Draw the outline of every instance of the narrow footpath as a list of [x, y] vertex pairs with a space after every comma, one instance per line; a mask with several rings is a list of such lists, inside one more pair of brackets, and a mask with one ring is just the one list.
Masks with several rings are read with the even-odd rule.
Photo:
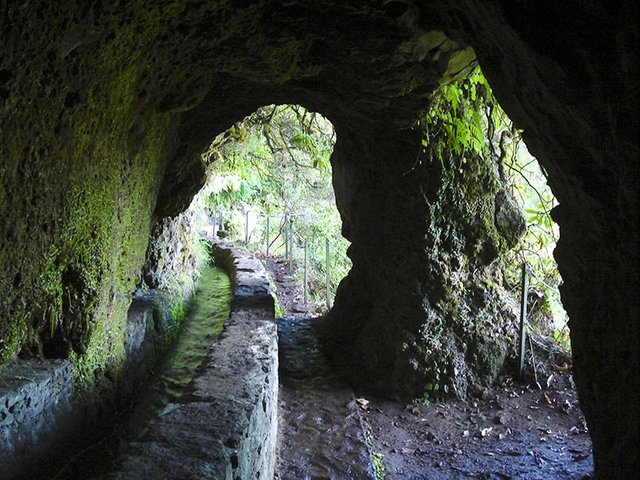
[[370, 397], [364, 392], [353, 392], [330, 368], [320, 349], [313, 318], [320, 315], [316, 306], [305, 307], [300, 289], [283, 260], [260, 256], [275, 281], [277, 297], [287, 313], [278, 322], [280, 358], [279, 445], [275, 479], [280, 480], [342, 480], [375, 478], [389, 480], [441, 480], [464, 479], [499, 480], [586, 480], [592, 478], [593, 462], [591, 443], [572, 380], [569, 356], [538, 358], [539, 382], [517, 383], [507, 374], [501, 375], [493, 387], [485, 389], [480, 396], [461, 401], [407, 403]]
[[263, 257], [266, 269], [270, 271], [276, 285], [276, 293], [282, 306], [287, 313], [278, 320], [280, 374], [279, 409], [279, 439], [275, 480], [316, 480], [333, 479], [355, 480], [375, 478], [361, 418], [353, 392], [331, 369], [320, 348], [312, 314], [303, 304], [301, 294], [284, 261]]

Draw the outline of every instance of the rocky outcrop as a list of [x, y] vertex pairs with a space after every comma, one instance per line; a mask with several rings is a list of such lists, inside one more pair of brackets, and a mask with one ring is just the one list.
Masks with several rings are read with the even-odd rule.
[[201, 240], [195, 224], [195, 214], [192, 208], [174, 217], [168, 217], [163, 219], [155, 225], [151, 233], [147, 255], [147, 259], [144, 266], [142, 276], [146, 287], [165, 290], [178, 299], [187, 300], [191, 297], [198, 272], [204, 261], [208, 259], [208, 254], [204, 252], [207, 248]]
[[352, 381], [360, 387], [386, 394], [393, 392], [409, 396], [436, 395], [456, 395], [461, 398], [490, 384], [502, 367], [509, 349], [507, 338], [514, 338], [514, 318], [503, 301], [502, 278], [498, 261], [508, 249], [514, 247], [524, 230], [524, 220], [505, 190], [494, 159], [467, 154], [466, 162], [452, 154], [441, 163], [435, 159], [417, 158], [409, 146], [418, 143], [420, 132], [406, 133], [371, 131], [370, 136], [358, 138], [372, 150], [365, 162], [351, 163], [345, 158], [358, 148], [350, 139], [336, 146], [334, 176], [338, 205], [353, 216], [344, 218], [345, 235], [353, 242], [348, 251], [354, 266], [338, 290], [334, 307], [324, 327], [326, 343], [338, 366], [345, 367]]
[[563, 303], [570, 317], [574, 375], [593, 442], [596, 474], [600, 478], [632, 478], [640, 468], [640, 456], [630, 447], [640, 442], [640, 297], [634, 293], [640, 288], [640, 277], [637, 272], [640, 232], [638, 188], [639, 166], [636, 160], [639, 156], [638, 97], [632, 94], [638, 77], [638, 34], [633, 19], [639, 15], [637, 3], [624, 1], [614, 5], [607, 2], [520, 5], [496, 2], [463, 1], [442, 16], [451, 35], [462, 35], [471, 43], [500, 103], [518, 127], [523, 129], [528, 148], [549, 174], [548, 181], [560, 205], [551, 213], [560, 227], [560, 239], [555, 254], [564, 283], [561, 289]]
[[634, 94], [638, 63], [636, 2], [505, 2], [499, 1], [257, 2], [150, 1], [138, 2], [8, 2], [1, 7], [3, 41], [0, 45], [0, 282], [0, 363], [18, 355], [73, 358], [86, 391], [98, 391], [123, 364], [126, 313], [144, 262], [152, 216], [174, 216], [185, 208], [204, 180], [198, 154], [214, 136], [265, 103], [297, 103], [322, 113], [334, 123], [338, 139], [334, 183], [347, 237], [353, 241], [354, 270], [341, 289], [343, 301], [373, 312], [371, 323], [342, 318], [334, 341], [349, 343], [383, 367], [381, 374], [393, 378], [403, 361], [395, 325], [415, 336], [426, 313], [417, 297], [402, 303], [387, 299], [391, 294], [406, 298], [397, 270], [414, 276], [419, 286], [425, 241], [420, 235], [428, 214], [412, 170], [421, 140], [408, 131], [440, 81], [454, 77], [473, 57], [472, 46], [504, 109], [524, 132], [529, 148], [547, 170], [560, 207], [554, 212], [562, 234], [556, 254], [564, 280], [563, 301], [570, 315], [576, 380], [593, 439], [596, 470], [601, 477], [631, 477], [638, 469], [639, 408], [638, 255], [638, 102]]
[[274, 315], [274, 303], [266, 273], [260, 262], [243, 249], [217, 246], [215, 258], [218, 264], [228, 268], [234, 280], [234, 296], [231, 313], [220, 338], [211, 348], [209, 354], [192, 381], [188, 392], [176, 403], [167, 405], [158, 418], [152, 421], [141, 437], [129, 445], [119, 459], [114, 473], [109, 478], [120, 479], [191, 478], [214, 479], [244, 479], [271, 480], [274, 471], [277, 425], [278, 370], [277, 331]]

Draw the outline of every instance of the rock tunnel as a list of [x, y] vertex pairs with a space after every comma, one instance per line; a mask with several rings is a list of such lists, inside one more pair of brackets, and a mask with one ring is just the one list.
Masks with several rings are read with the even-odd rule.
[[575, 380], [591, 434], [597, 478], [632, 478], [638, 470], [639, 417], [638, 185], [637, 32], [637, 6], [632, 2], [572, 2], [432, 1], [315, 2], [143, 0], [134, 2], [3, 2], [0, 53], [0, 212], [1, 298], [0, 362], [19, 356], [74, 357], [83, 380], [97, 390], [117, 372], [122, 353], [122, 324], [145, 259], [149, 233], [154, 222], [182, 211], [203, 183], [204, 172], [198, 156], [215, 136], [264, 104], [296, 103], [323, 114], [333, 122], [339, 139], [332, 160], [337, 201], [354, 268], [340, 288], [326, 327], [326, 342], [336, 361], [360, 371], [356, 379], [373, 389], [413, 396], [422, 388], [406, 347], [424, 324], [424, 302], [433, 297], [432, 278], [424, 267], [429, 249], [428, 174], [411, 174], [421, 140], [413, 125], [436, 87], [478, 61], [503, 107], [523, 133], [528, 146], [548, 172], [550, 184], [561, 205], [552, 212], [562, 231], [555, 254], [563, 277], [562, 300], [570, 316]]

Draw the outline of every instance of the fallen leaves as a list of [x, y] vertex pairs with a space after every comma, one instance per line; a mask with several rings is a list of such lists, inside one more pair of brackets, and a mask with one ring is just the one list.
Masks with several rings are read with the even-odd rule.
[[488, 427], [480, 430], [480, 433], [481, 437], [485, 437], [489, 436], [492, 432], [493, 431], [493, 427]]
[[[394, 459], [403, 471], [419, 471], [423, 468], [438, 468], [450, 478], [461, 478], [456, 472], [465, 472], [464, 477], [507, 479], [522, 478], [518, 472], [541, 468], [549, 471], [549, 479], [564, 469], [577, 472], [587, 471], [591, 466], [591, 457], [587, 436], [578, 437], [586, 431], [573, 391], [564, 388], [561, 374], [554, 372], [552, 377], [548, 374], [539, 378], [544, 390], [524, 389], [516, 386], [501, 390], [483, 390], [482, 397], [466, 402], [443, 404], [403, 404], [399, 409], [383, 406], [384, 415], [376, 415], [378, 402], [359, 397], [355, 399], [360, 410], [366, 410], [365, 418], [375, 418], [384, 423], [383, 430], [392, 440], [386, 451], [393, 449]], [[579, 447], [572, 451], [571, 446]]]

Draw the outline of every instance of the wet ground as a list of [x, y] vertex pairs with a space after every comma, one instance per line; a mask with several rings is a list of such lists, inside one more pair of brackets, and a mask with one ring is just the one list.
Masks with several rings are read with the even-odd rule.
[[373, 451], [378, 455], [385, 470], [385, 479], [434, 479], [517, 479], [526, 480], [590, 478], [593, 467], [591, 444], [573, 389], [532, 390], [506, 382], [501, 386], [484, 392], [483, 397], [465, 402], [458, 402], [405, 405], [401, 403], [364, 397], [360, 398], [359, 407], [363, 413], [368, 434], [372, 440]]
[[[527, 386], [515, 383], [506, 375], [495, 388], [485, 390], [480, 397], [465, 401], [407, 403], [368, 397], [362, 392], [353, 393], [328, 367], [317, 342], [309, 316], [322, 310], [318, 305], [303, 305], [301, 293], [284, 262], [274, 258], [262, 258], [274, 279], [280, 302], [290, 314], [281, 319], [279, 326], [281, 358], [280, 427], [281, 444], [278, 453], [278, 480], [372, 478], [372, 465], [366, 466], [364, 448], [369, 445], [378, 478], [412, 480], [478, 479], [493, 480], [589, 479], [593, 470], [590, 440], [568, 369], [563, 367], [544, 377], [543, 385]], [[360, 462], [362, 466], [357, 472], [352, 467]], [[360, 417], [354, 414], [357, 407]]]
[[320, 347], [313, 320], [308, 314], [315, 310], [313, 305], [303, 305], [301, 293], [284, 262], [271, 259], [262, 259], [276, 282], [276, 292], [283, 307], [289, 313], [278, 320], [280, 376], [279, 405], [279, 440], [275, 480], [374, 479], [370, 454], [356, 401], [353, 392], [330, 367]]
[[311, 320], [303, 317], [284, 317], [279, 320], [278, 326], [280, 359], [279, 426], [279, 443], [276, 479], [286, 480], [293, 479], [373, 479], [370, 455], [356, 402], [352, 391], [330, 368], [319, 348], [318, 339]]

